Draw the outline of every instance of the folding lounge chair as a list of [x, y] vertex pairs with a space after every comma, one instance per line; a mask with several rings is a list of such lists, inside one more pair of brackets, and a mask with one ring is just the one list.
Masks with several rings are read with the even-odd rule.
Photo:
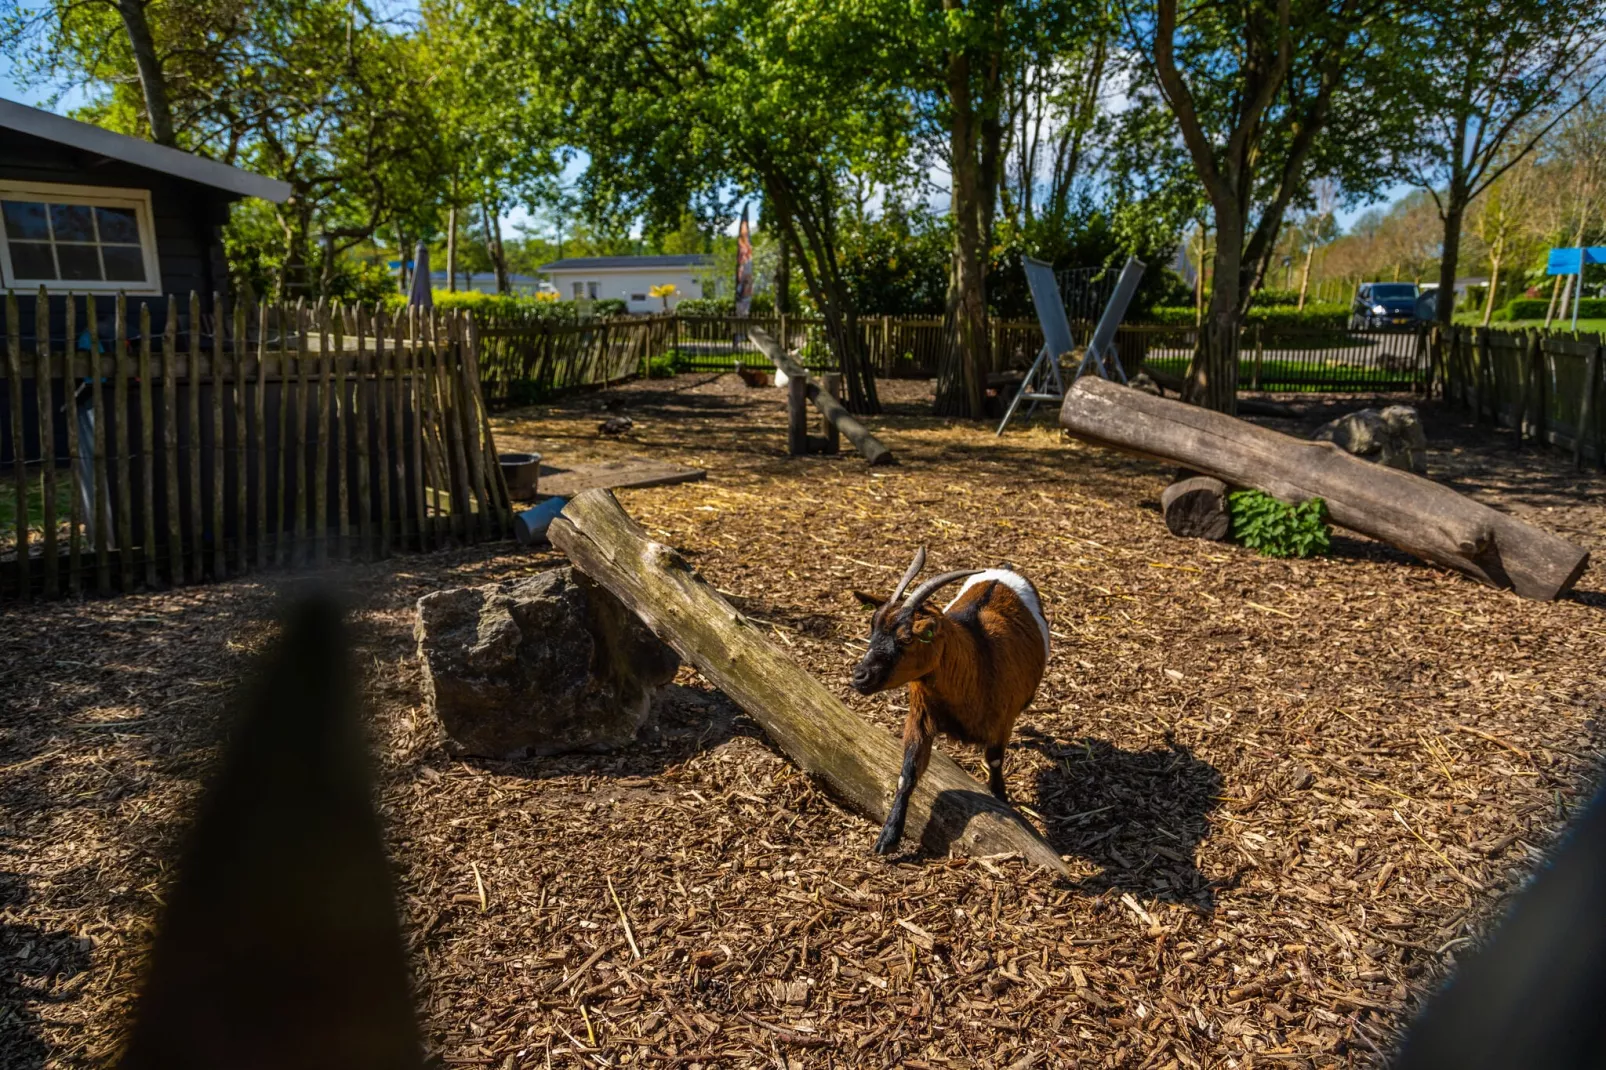
[[[1074, 348], [1073, 337], [1052, 267], [1046, 262], [1023, 256], [1022, 261], [1044, 339], [1044, 344], [996, 431], [1000, 436], [1023, 400], [1031, 403], [1027, 412], [1028, 419], [1039, 402], [1064, 400], [1065, 387], [1060, 368], [1060, 358]], [[1073, 379], [1091, 369], [1106, 379], [1106, 360], [1124, 384], [1126, 376], [1114, 344], [1116, 332], [1144, 271], [1144, 263], [1129, 257]]]

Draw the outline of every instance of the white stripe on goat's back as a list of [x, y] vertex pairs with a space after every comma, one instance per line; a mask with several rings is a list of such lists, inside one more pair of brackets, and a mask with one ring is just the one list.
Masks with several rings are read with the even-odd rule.
[[1010, 588], [1025, 605], [1032, 614], [1041, 631], [1046, 659], [1050, 654], [1049, 626], [1036, 591], [1026, 578], [1012, 571], [999, 569], [989, 569], [968, 578], [955, 596], [944, 608], [945, 613], [972, 587], [983, 583], [998, 582]]

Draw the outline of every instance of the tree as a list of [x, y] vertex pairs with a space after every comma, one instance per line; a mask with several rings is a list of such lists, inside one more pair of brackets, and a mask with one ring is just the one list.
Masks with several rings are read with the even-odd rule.
[[881, 55], [885, 36], [869, 10], [793, 0], [778, 5], [756, 0], [615, 0], [557, 0], [516, 8], [483, 0], [485, 16], [498, 22], [511, 51], [547, 84], [566, 88], [561, 104], [565, 127], [591, 157], [578, 191], [590, 214], [599, 221], [674, 226], [690, 204], [708, 224], [731, 218], [735, 198], [757, 193], [792, 252], [843, 372], [847, 405], [857, 412], [878, 411], [874, 379], [862, 352], [854, 308], [843, 284], [838, 261], [838, 225], [843, 185], [852, 173], [888, 176], [905, 154], [908, 108]]
[[[1606, 7], [1553, 0], [1437, 0], [1415, 8], [1404, 29], [1413, 40], [1411, 54], [1420, 58], [1406, 67], [1422, 131], [1407, 159], [1414, 180], [1431, 194], [1442, 225], [1443, 245], [1439, 268], [1440, 294], [1453, 294], [1459, 263], [1461, 234], [1468, 205], [1529, 153], [1593, 88], [1578, 83], [1606, 43]], [[1454, 301], [1439, 301], [1436, 311], [1439, 324], [1449, 326]]]
[[[1345, 111], [1358, 111], [1389, 82], [1382, 65], [1371, 61], [1384, 0], [1251, 0], [1241, 5], [1217, 5], [1195, 0], [1156, 0], [1154, 9], [1125, 11], [1131, 41], [1174, 119], [1177, 132], [1210, 204], [1215, 239], [1208, 311], [1189, 375], [1188, 399], [1220, 411], [1235, 412], [1239, 331], [1253, 294], [1272, 259], [1285, 212], [1312, 172], [1340, 175], [1347, 191], [1364, 190], [1377, 180], [1365, 167], [1378, 145], [1345, 145], [1360, 123], [1330, 122]], [[1389, 109], [1368, 108], [1369, 133], [1391, 122]]]
[[1515, 247], [1520, 249], [1524, 235], [1528, 233], [1533, 212], [1537, 173], [1531, 163], [1526, 162], [1510, 168], [1488, 187], [1472, 208], [1471, 229], [1485, 246], [1490, 267], [1490, 277], [1481, 323], [1487, 327], [1491, 321], [1502, 279], [1502, 267]]

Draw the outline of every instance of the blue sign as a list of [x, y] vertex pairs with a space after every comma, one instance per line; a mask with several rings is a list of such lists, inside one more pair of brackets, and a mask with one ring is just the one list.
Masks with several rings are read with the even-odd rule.
[[[393, 270], [400, 268], [403, 263], [399, 260], [388, 260], [387, 267]], [[405, 265], [410, 272], [414, 267], [414, 261], [408, 260]]]
[[1554, 248], [1549, 251], [1546, 275], [1579, 275], [1581, 261], [1586, 264], [1606, 264], [1606, 246]]

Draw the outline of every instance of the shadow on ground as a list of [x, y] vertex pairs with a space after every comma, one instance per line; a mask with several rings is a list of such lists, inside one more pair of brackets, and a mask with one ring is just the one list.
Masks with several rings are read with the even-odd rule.
[[1207, 815], [1217, 806], [1224, 779], [1218, 770], [1179, 744], [1139, 751], [1125, 751], [1104, 740], [1090, 738], [1067, 740], [1021, 732], [1020, 745], [1038, 751], [1053, 763], [1038, 773], [1033, 808], [1040, 814], [1049, 843], [1061, 854], [1083, 858], [1103, 867], [1103, 872], [1081, 883], [1090, 892], [1112, 889], [1188, 905], [1205, 912], [1213, 911], [1216, 885], [1194, 866], [1195, 849], [1210, 831]]
[[[50, 1061], [53, 1053], [40, 1035], [40, 1019], [34, 1007], [41, 1003], [58, 1003], [77, 998], [75, 992], [60, 992], [57, 985], [82, 973], [89, 967], [88, 942], [66, 931], [50, 932], [31, 926], [8, 923], [0, 924], [0, 957], [7, 963], [0, 973], [0, 1067], [4, 1070], [34, 1070]], [[18, 907], [26, 898], [26, 885], [21, 875], [0, 871], [0, 909]]]

